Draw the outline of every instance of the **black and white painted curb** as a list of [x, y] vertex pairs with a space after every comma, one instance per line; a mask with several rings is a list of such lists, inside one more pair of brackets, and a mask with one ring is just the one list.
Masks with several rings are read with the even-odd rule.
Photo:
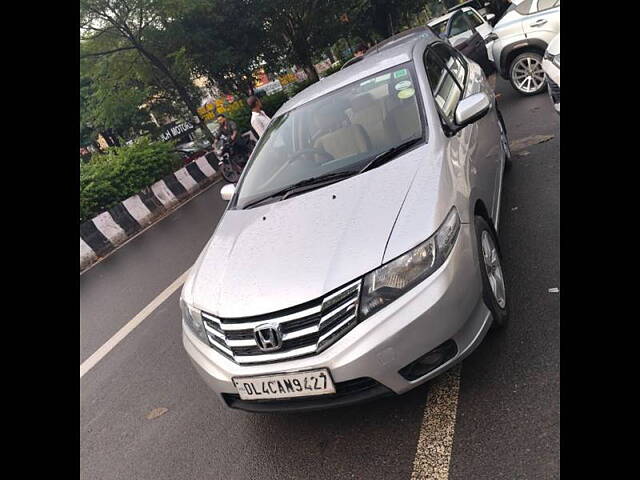
[[205, 156], [199, 158], [173, 173], [168, 175], [144, 190], [80, 225], [80, 271], [84, 270], [109, 253], [121, 244], [161, 217], [184, 201], [190, 198], [219, 177], [214, 168], [217, 164], [216, 156], [210, 155], [208, 160]]

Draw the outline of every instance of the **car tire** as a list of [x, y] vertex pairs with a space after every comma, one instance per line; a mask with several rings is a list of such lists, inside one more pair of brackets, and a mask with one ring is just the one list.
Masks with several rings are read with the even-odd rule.
[[223, 163], [221, 167], [221, 173], [224, 179], [229, 183], [235, 184], [239, 181], [240, 174], [234, 170], [232, 166], [228, 163]]
[[513, 88], [522, 95], [527, 96], [537, 95], [545, 91], [547, 86], [542, 68], [542, 56], [535, 52], [529, 51], [520, 54], [513, 59], [508, 69], [510, 81]]
[[484, 303], [490, 311], [492, 316], [492, 328], [503, 328], [507, 324], [509, 316], [509, 306], [503, 267], [502, 266], [502, 258], [497, 237], [493, 229], [482, 216], [475, 216], [475, 225], [478, 256], [482, 281], [482, 294]]

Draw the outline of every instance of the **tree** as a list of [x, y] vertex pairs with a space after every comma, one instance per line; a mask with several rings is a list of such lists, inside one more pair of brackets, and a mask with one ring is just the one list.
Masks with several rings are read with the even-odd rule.
[[92, 92], [92, 81], [90, 77], [81, 73], [80, 80], [80, 146], [84, 146], [88, 145], [94, 141], [94, 130], [90, 122], [89, 103]]
[[318, 75], [313, 62], [314, 57], [319, 56], [334, 43], [347, 31], [344, 22], [340, 21], [340, 16], [344, 13], [346, 6], [351, 2], [344, 0], [299, 0], [295, 2], [288, 0], [279, 0], [261, 1], [249, 1], [251, 11], [263, 18], [266, 31], [271, 49], [266, 55], [271, 63], [276, 63], [283, 57], [293, 63], [302, 67], [311, 81], [318, 81]]
[[197, 74], [204, 76], [225, 92], [240, 92], [253, 94], [253, 73], [259, 66], [261, 55], [266, 47], [266, 34], [261, 17], [252, 13], [250, 0], [235, 0], [230, 7], [228, 0], [212, 0], [205, 2], [198, 1], [192, 4], [192, 8], [183, 12], [180, 16], [176, 17], [168, 29], [167, 37], [177, 45], [183, 46]]
[[371, 45], [400, 32], [404, 28], [411, 27], [418, 19], [419, 13], [427, 9], [431, 5], [438, 4], [438, 0], [353, 0], [343, 3], [345, 13], [343, 19], [348, 31], [344, 38], [351, 47], [354, 39], [360, 39]]
[[[166, 40], [166, 33], [174, 15], [188, 10], [188, 0], [80, 0], [81, 39], [92, 41], [91, 46], [101, 46], [100, 50], [89, 51], [82, 54], [84, 58], [106, 56], [128, 51], [134, 51], [147, 61], [162, 78], [167, 81], [195, 119], [198, 105], [190, 93], [187, 85], [191, 82], [181, 78], [180, 73], [184, 73], [185, 54], [180, 51], [168, 52], [162, 48], [169, 44]], [[200, 123], [201, 128], [213, 144], [214, 138], [204, 121]], [[172, 68], [175, 64], [179, 68]]]
[[128, 50], [118, 55], [88, 58], [83, 60], [81, 67], [81, 121], [94, 132], [112, 130], [119, 136], [128, 139], [153, 130], [153, 126], [149, 114], [149, 105], [143, 106], [149, 99], [153, 90], [148, 81], [141, 75], [145, 70], [140, 67], [141, 60], [137, 53]]

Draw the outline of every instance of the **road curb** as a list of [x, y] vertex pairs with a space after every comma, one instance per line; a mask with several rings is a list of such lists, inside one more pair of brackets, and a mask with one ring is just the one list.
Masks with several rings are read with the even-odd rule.
[[211, 161], [203, 156], [141, 191], [91, 219], [80, 224], [80, 271], [87, 269], [125, 242], [164, 217], [171, 211], [192, 198], [220, 177]]

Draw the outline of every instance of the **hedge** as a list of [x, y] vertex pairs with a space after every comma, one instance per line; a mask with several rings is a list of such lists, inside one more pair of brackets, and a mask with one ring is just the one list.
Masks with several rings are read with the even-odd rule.
[[[106, 154], [94, 154], [89, 162], [80, 164], [80, 222], [90, 219], [156, 182], [181, 167], [181, 161], [174, 151], [174, 145], [169, 142], [156, 142], [142, 136], [132, 144], [121, 147], [111, 147]], [[289, 86], [284, 90], [261, 98], [265, 113], [272, 117], [286, 101], [313, 82], [306, 81]], [[241, 133], [251, 128], [250, 124], [251, 112], [245, 100], [242, 107], [233, 112], [226, 113], [227, 117], [236, 122]]]
[[164, 142], [152, 141], [145, 137], [141, 137], [132, 144], [119, 147], [111, 147], [105, 154], [94, 154], [90, 162], [80, 165], [80, 222], [85, 221], [112, 207], [178, 169], [182, 163], [171, 142]]

